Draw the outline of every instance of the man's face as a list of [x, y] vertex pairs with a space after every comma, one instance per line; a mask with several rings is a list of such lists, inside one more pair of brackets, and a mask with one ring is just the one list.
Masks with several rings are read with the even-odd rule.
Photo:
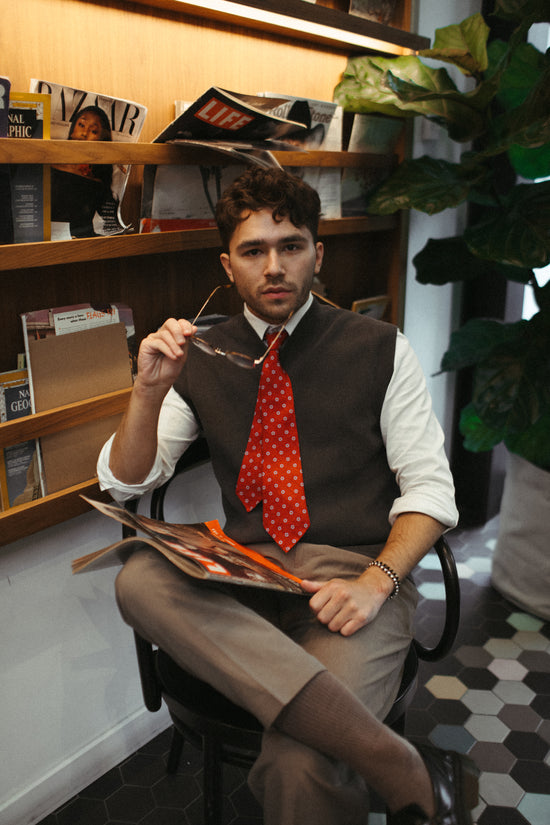
[[304, 304], [309, 294], [314, 276], [320, 271], [323, 255], [323, 246], [321, 242], [314, 243], [310, 230], [305, 227], [296, 227], [287, 217], [279, 222], [273, 220], [270, 208], [251, 213], [238, 224], [229, 244], [229, 253], [221, 254], [221, 261], [229, 278], [235, 285], [240, 295], [253, 313], [270, 324], [281, 323]]

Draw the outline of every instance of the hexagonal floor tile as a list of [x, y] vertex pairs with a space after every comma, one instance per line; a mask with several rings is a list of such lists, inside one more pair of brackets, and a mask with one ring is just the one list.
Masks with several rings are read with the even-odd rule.
[[522, 648], [509, 639], [491, 638], [484, 646], [485, 650], [491, 654], [494, 658], [503, 659], [517, 659], [522, 652]]
[[473, 713], [489, 715], [498, 715], [504, 704], [492, 691], [484, 690], [468, 690], [464, 695], [461, 700]]
[[464, 726], [458, 726], [438, 724], [430, 734], [430, 741], [436, 746], [444, 749], [455, 750], [460, 753], [466, 754], [471, 750], [475, 743], [475, 738], [467, 730]]
[[427, 689], [436, 697], [442, 699], [453, 699], [457, 700], [462, 698], [467, 689], [460, 679], [453, 676], [437, 676], [431, 678], [426, 685]]
[[519, 803], [518, 810], [526, 819], [530, 825], [548, 825], [549, 819], [549, 808], [550, 802], [548, 794], [537, 794], [527, 793]]
[[499, 719], [495, 716], [488, 716], [476, 714], [472, 714], [465, 724], [467, 730], [477, 741], [490, 742], [504, 742], [506, 736], [510, 733], [510, 729]]
[[508, 774], [516, 761], [515, 757], [503, 743], [485, 742], [476, 742], [469, 754], [481, 771]]
[[517, 629], [519, 631], [538, 632], [543, 627], [544, 623], [543, 621], [532, 615], [519, 612], [514, 612], [508, 617], [507, 622]]
[[[480, 794], [486, 803], [491, 806], [501, 806], [514, 808], [518, 805], [522, 798], [524, 793], [523, 789], [509, 776], [503, 774], [486, 772], [481, 775], [480, 780]], [[501, 820], [502, 825], [508, 820]]]
[[501, 680], [505, 680], [522, 681], [527, 673], [527, 669], [515, 659], [509, 659], [495, 658], [489, 666], [489, 670], [497, 676]]

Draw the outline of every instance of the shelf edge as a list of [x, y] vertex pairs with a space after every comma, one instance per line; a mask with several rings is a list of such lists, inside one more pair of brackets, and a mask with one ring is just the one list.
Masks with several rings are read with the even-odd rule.
[[112, 500], [109, 495], [100, 491], [97, 479], [93, 478], [74, 486], [52, 494], [0, 512], [0, 546], [4, 546], [20, 539], [34, 534], [46, 528], [61, 523], [90, 510], [91, 506], [80, 497], [83, 494], [106, 501]]

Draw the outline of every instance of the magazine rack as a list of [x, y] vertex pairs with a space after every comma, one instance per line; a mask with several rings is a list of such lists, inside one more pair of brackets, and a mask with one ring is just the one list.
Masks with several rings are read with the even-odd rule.
[[[161, 649], [155, 648], [134, 631], [135, 644], [145, 707], [152, 712], [159, 711], [164, 700], [174, 725], [172, 743], [167, 765], [168, 773], [176, 773], [185, 740], [201, 750], [203, 755], [203, 813], [204, 825], [218, 825], [222, 820], [222, 775], [224, 763], [250, 768], [259, 753], [262, 729], [260, 722], [252, 715], [230, 701], [216, 690], [181, 668]], [[404, 733], [406, 711], [411, 703], [417, 686], [419, 660], [439, 661], [451, 650], [456, 637], [460, 616], [460, 587], [454, 556], [446, 539], [442, 537], [433, 545], [441, 566], [445, 592], [445, 619], [439, 639], [434, 646], [428, 646], [414, 638], [407, 655], [398, 694], [385, 722], [400, 734]], [[198, 440], [182, 457], [172, 478], [154, 492], [151, 502], [151, 518], [162, 519], [164, 514], [164, 499], [174, 478], [208, 458], [208, 449], [205, 440]], [[130, 535], [129, 529], [123, 528], [123, 535]], [[130, 506], [135, 509], [138, 502], [131, 502]]]

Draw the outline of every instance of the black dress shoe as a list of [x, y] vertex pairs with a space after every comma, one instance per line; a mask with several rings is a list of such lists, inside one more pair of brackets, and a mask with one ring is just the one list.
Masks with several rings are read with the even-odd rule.
[[410, 805], [388, 818], [391, 825], [472, 825], [471, 809], [475, 808], [478, 802], [478, 781], [479, 771], [472, 761], [463, 755], [452, 751], [445, 751], [425, 744], [417, 748], [424, 762], [432, 782], [436, 808], [436, 815], [431, 819], [416, 805]]

